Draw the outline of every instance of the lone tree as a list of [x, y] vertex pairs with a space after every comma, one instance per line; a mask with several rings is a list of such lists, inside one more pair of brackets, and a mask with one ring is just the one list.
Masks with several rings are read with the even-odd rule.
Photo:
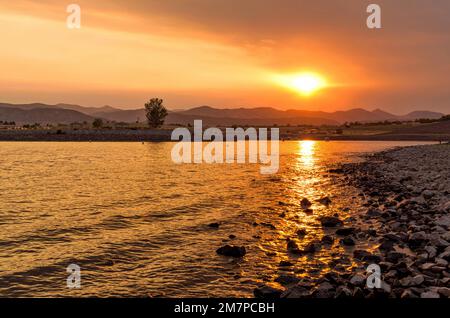
[[163, 100], [158, 98], [152, 98], [150, 101], [145, 104], [146, 115], [148, 122], [149, 126], [153, 128], [157, 128], [163, 125], [166, 117], [168, 114], [167, 110], [163, 105]]

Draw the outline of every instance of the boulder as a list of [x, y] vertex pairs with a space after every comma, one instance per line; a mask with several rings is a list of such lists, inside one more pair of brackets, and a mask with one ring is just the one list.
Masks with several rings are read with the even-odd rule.
[[337, 229], [335, 233], [337, 234], [335, 235], [343, 236], [347, 236], [355, 233], [355, 228], [351, 227], [352, 228], [343, 228]]
[[328, 206], [333, 202], [331, 200], [328, 196], [326, 197], [321, 198], [318, 200], [317, 201], [323, 205]]
[[348, 246], [353, 246], [355, 245], [355, 241], [354, 240], [351, 236], [346, 236], [348, 237], [343, 238], [341, 241], [343, 245]]
[[404, 299], [413, 298], [419, 298], [414, 292], [409, 289], [405, 289], [407, 290], [404, 290], [400, 297], [400, 298]]
[[381, 261], [381, 257], [377, 255], [375, 255], [367, 251], [363, 250], [355, 250], [353, 253], [353, 255], [356, 259], [369, 262], [370, 263], [377, 263], [377, 264]]
[[287, 275], [281, 274], [283, 275], [279, 275], [274, 281], [284, 286], [289, 285], [296, 284], [301, 280], [297, 277], [292, 275]]
[[312, 205], [312, 204], [307, 198], [303, 198], [300, 203], [301, 207], [305, 210], [309, 209]]
[[322, 237], [321, 241], [323, 244], [332, 245], [334, 243], [334, 239], [333, 237], [329, 235], [326, 235]]
[[281, 298], [291, 298], [296, 299], [309, 297], [311, 294], [311, 293], [310, 289], [303, 286], [295, 286], [291, 288], [290, 288], [283, 293], [282, 292]]
[[413, 277], [407, 277], [400, 279], [399, 283], [403, 286], [405, 287], [416, 286], [421, 285], [424, 281], [425, 280], [423, 275], [417, 275]]
[[280, 261], [279, 266], [282, 267], [290, 267], [294, 265], [292, 262], [286, 261]]
[[437, 290], [438, 293], [444, 297], [449, 298], [450, 298], [450, 288], [448, 287], [439, 287]]
[[336, 291], [335, 296], [335, 298], [341, 299], [342, 298], [351, 298], [353, 294], [351, 290], [345, 286], [339, 286]]
[[366, 281], [366, 277], [360, 274], [355, 274], [350, 280], [350, 284], [355, 285], [353, 286], [358, 286], [360, 287], [365, 285]]
[[323, 227], [334, 227], [341, 226], [343, 225], [343, 221], [336, 217], [324, 216], [326, 217], [322, 217], [319, 219]]
[[420, 298], [440, 298], [440, 295], [436, 292], [430, 291], [426, 291], [428, 292], [424, 292], [420, 294]]
[[236, 246], [226, 245], [224, 246], [219, 248], [216, 252], [220, 255], [226, 256], [239, 258], [245, 256], [246, 254], [246, 248], [243, 246]]
[[265, 285], [266, 286], [259, 287], [254, 289], [254, 295], [256, 298], [267, 299], [275, 299], [280, 298], [280, 297], [283, 292], [283, 290], [272, 287]]
[[436, 224], [436, 225], [448, 228], [450, 228], [450, 216], [446, 215], [441, 217], [435, 222]]

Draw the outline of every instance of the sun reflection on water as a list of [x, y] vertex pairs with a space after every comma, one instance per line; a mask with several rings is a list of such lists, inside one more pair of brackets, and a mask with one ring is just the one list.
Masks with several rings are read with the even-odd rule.
[[306, 140], [302, 140], [304, 141], [299, 141], [299, 162], [305, 167], [306, 167], [310, 168], [314, 166], [315, 161], [316, 141]]

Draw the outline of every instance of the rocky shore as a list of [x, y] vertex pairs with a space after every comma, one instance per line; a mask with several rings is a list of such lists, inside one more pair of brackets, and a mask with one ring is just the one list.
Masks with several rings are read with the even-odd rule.
[[[341, 182], [359, 189], [365, 211], [344, 219], [337, 215], [320, 219], [323, 227], [335, 231], [334, 235], [324, 235], [321, 241], [310, 244], [309, 249], [299, 250], [294, 242], [287, 242], [288, 251], [294, 253], [314, 255], [317, 249], [326, 248], [336, 237], [340, 238], [339, 244], [350, 247], [352, 251], [352, 261], [355, 265], [344, 271], [332, 268], [321, 277], [317, 279], [289, 276], [276, 278], [283, 288], [268, 284], [255, 288], [254, 295], [259, 298], [365, 298], [381, 297], [396, 298], [450, 298], [450, 144], [400, 148], [372, 155], [365, 162], [348, 164], [330, 171]], [[376, 285], [373, 275], [378, 268], [380, 272], [381, 283]], [[306, 197], [301, 206], [306, 207], [309, 201]]]

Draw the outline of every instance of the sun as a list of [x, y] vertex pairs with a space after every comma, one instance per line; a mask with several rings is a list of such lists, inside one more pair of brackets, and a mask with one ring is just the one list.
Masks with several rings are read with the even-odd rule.
[[324, 77], [316, 73], [310, 72], [304, 72], [296, 74], [288, 75], [282, 75], [275, 78], [277, 82], [281, 85], [297, 92], [304, 96], [310, 96], [327, 86], [327, 83]]

